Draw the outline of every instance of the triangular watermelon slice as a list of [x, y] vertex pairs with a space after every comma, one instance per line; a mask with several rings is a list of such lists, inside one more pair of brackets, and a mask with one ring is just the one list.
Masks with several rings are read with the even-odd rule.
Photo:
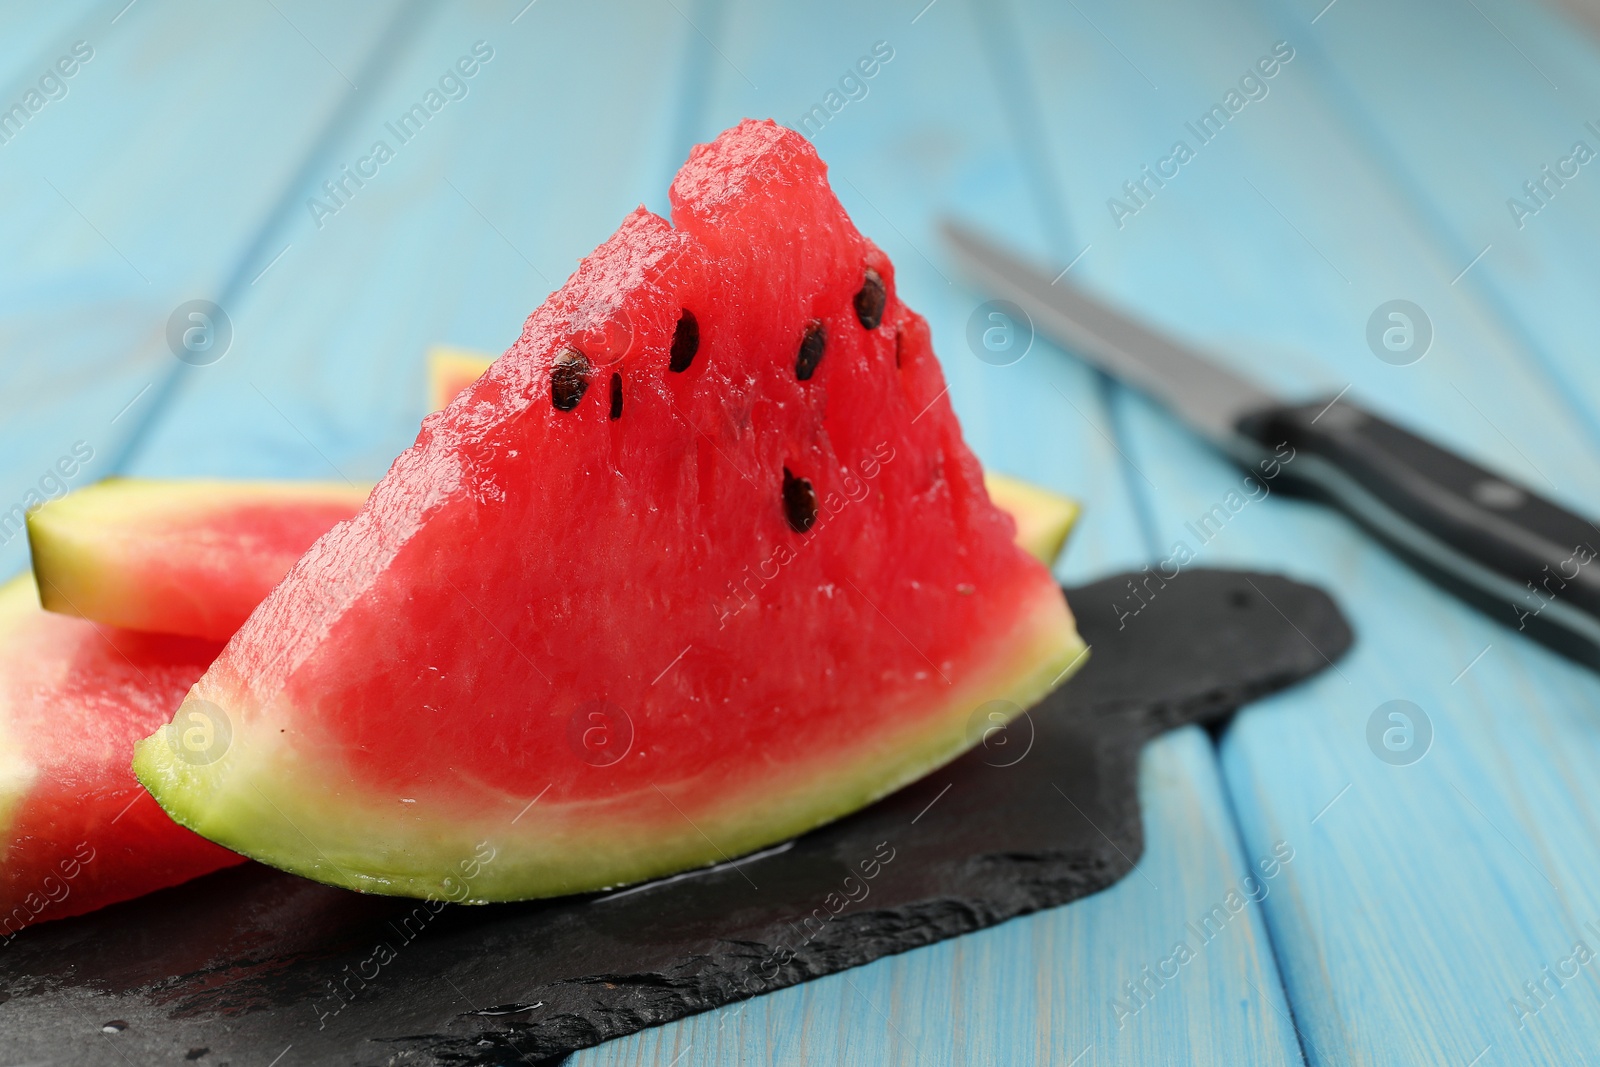
[[134, 779], [129, 763], [134, 742], [165, 722], [221, 648], [210, 642], [120, 630], [41, 610], [32, 577], [26, 574], [0, 586], [0, 943], [33, 922], [78, 914], [185, 881], [244, 859], [176, 825]]
[[165, 729], [138, 744], [137, 775], [175, 819], [245, 854], [316, 879], [367, 891], [483, 901], [587, 891], [736, 857], [857, 809], [953, 758], [981, 736], [973, 712], [996, 699], [1028, 707], [1082, 660], [1083, 647], [1050, 572], [1013, 543], [1013, 522], [991, 504], [953, 415], [925, 323], [898, 300], [891, 262], [856, 231], [828, 187], [823, 166], [806, 140], [770, 122], [747, 122], [694, 152], [672, 187], [673, 225], [641, 208], [529, 320], [519, 341], [444, 412], [430, 417], [355, 518], [323, 536], [250, 618], [179, 710], [227, 724], [232, 746], [211, 763], [183, 759], [180, 737]]

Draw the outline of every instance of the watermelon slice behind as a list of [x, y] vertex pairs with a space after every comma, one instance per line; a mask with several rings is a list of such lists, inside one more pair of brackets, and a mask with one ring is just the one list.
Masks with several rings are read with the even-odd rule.
[[1020, 713], [1082, 662], [1084, 648], [1049, 570], [1014, 544], [1015, 523], [992, 505], [952, 412], [924, 321], [899, 302], [890, 260], [856, 231], [826, 183], [825, 169], [806, 140], [769, 122], [747, 122], [694, 153], [672, 186], [673, 224], [639, 208], [529, 320], [519, 341], [446, 410], [429, 418], [357, 515], [320, 539], [245, 623], [178, 710], [226, 726], [231, 744], [208, 763], [187, 759], [174, 726], [138, 743], [136, 774], [174, 819], [244, 854], [321, 881], [367, 891], [464, 901], [510, 900], [600, 889], [738, 857], [860, 808], [960, 754], [978, 740], [997, 701]]
[[318, 536], [359, 511], [371, 487], [311, 482], [155, 481], [114, 477], [35, 508], [26, 518], [30, 548], [44, 608], [120, 627], [226, 641]]
[[[137, 630], [225, 640], [242, 626], [252, 611], [305, 551], [337, 522], [355, 517], [371, 488], [330, 483], [227, 482], [117, 478], [86, 487], [30, 512], [28, 527], [35, 573], [46, 609]], [[983, 479], [992, 501], [1017, 521], [1017, 543], [1047, 565], [1053, 564], [1080, 512], [1077, 501], [1019, 480], [986, 471]], [[469, 384], [487, 368], [488, 360], [467, 366]]]
[[1058, 558], [1081, 513], [1081, 506], [1076, 500], [1027, 482], [991, 471], [984, 471], [984, 483], [991, 502], [1012, 517], [1016, 525], [1015, 539], [1018, 546], [1047, 566], [1052, 566]]
[[484, 373], [494, 358], [492, 354], [453, 346], [435, 345], [427, 351], [428, 407], [429, 412], [443, 409]]
[[[31, 923], [75, 915], [185, 881], [245, 859], [175, 824], [134, 778], [130, 765], [134, 742], [165, 722], [221, 648], [213, 642], [121, 630], [41, 610], [32, 577], [26, 574], [0, 586], [0, 886], [0, 942]], [[191, 739], [197, 752], [205, 747], [203, 723]]]

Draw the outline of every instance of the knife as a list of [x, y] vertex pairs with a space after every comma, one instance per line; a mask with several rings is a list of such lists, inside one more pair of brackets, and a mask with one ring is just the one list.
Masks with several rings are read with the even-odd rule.
[[1593, 669], [1600, 670], [1600, 527], [1530, 490], [1338, 396], [1287, 402], [1171, 337], [1162, 334], [1064, 279], [1056, 277], [960, 224], [946, 220], [942, 229], [959, 262], [984, 291], [1013, 302], [1030, 316], [1042, 334], [1169, 409], [1202, 436], [1251, 471], [1275, 471], [1287, 487], [1336, 506], [1426, 576], [1500, 622]]

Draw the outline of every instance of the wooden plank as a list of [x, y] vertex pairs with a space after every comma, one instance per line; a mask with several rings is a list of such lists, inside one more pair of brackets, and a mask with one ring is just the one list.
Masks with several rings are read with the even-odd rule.
[[[9, 166], [0, 169], [0, 193], [10, 208], [0, 219], [0, 238], [12, 252], [0, 266], [0, 281], [8, 292], [75, 281], [92, 297], [95, 283], [150, 294], [156, 300], [219, 286], [300, 167], [310, 146], [356, 92], [341, 71], [367, 77], [368, 53], [396, 18], [397, 4], [328, 9], [303, 2], [229, 9], [196, 2], [134, 6], [114, 24], [93, 19], [82, 30], [92, 58], [83, 62], [64, 98], [45, 107], [4, 150]], [[54, 58], [54, 47], [33, 66]]]
[[[1600, 71], [1593, 37], [1542, 6], [1489, 2], [1465, 8], [1414, 1], [1380, 7], [1352, 5], [1321, 20], [1309, 36], [1308, 58], [1325, 72], [1329, 104], [1391, 177], [1396, 190], [1445, 254], [1459, 263], [1456, 287], [1472, 295], [1533, 372], [1588, 431], [1591, 447], [1600, 443], [1600, 368], [1590, 354], [1600, 312], [1589, 285], [1594, 244], [1600, 237], [1600, 184], [1590, 163], [1600, 157]], [[1493, 395], [1474, 399], [1513, 436], [1524, 431], [1510, 405]], [[1555, 487], [1580, 505], [1585, 499], [1575, 487]], [[1286, 2], [1282, 22], [1294, 25]]]
[[[230, 305], [236, 340], [227, 358], [190, 376], [179, 402], [130, 461], [130, 470], [163, 475], [210, 474], [375, 479], [413, 438], [426, 407], [423, 352], [440, 341], [500, 352], [516, 338], [525, 317], [638, 202], [662, 152], [676, 52], [691, 31], [670, 8], [643, 12], [625, 33], [607, 38], [598, 13], [556, 5], [531, 7], [515, 23], [500, 4], [482, 3], [428, 16], [393, 60], [393, 69], [294, 184], [263, 248], [289, 248], [283, 259]], [[477, 43], [492, 53], [463, 84], [466, 90], [403, 142], [389, 128]], [[323, 187], [363, 161], [378, 172], [334, 201]], [[595, 78], [593, 48], [601, 48], [629, 77]], [[582, 107], [552, 106], [578, 86], [584, 86]], [[382, 140], [393, 156], [379, 167], [371, 150]]]
[[[1157, 486], [1149, 501], [1163, 540], [1187, 542], [1203, 562], [1273, 566], [1337, 590], [1360, 635], [1352, 658], [1314, 684], [1246, 712], [1224, 738], [1224, 768], [1248, 848], [1285, 837], [1309, 842], [1265, 913], [1313, 1064], [1579, 1062], [1596, 1044], [1594, 983], [1547, 978], [1543, 967], [1569, 969], [1576, 940], [1595, 946], [1598, 789], [1586, 773], [1597, 739], [1586, 711], [1600, 695], [1595, 677], [1473, 614], [1410, 573], [1338, 517], [1279, 497], [1227, 509], [1221, 533], [1202, 537], [1191, 523], [1246, 487], [1239, 475], [1146, 403], [1128, 400], [1129, 452]], [[1084, 235], [1108, 255], [1083, 262], [1097, 285], [1280, 385], [1340, 387], [1534, 484], [1547, 475], [1572, 499], [1594, 500], [1597, 468], [1586, 420], [1518, 344], [1518, 331], [1481, 296], [1449, 284], [1463, 265], [1350, 119], [1326, 68], [1308, 46], [1255, 101], [1119, 231], [1107, 215]], [[1078, 218], [1090, 219], [1121, 183], [1237, 81], [1237, 74], [1284, 33], [1273, 19], [1243, 5], [1189, 12], [1148, 4], [1095, 12], [1093, 28], [1072, 12], [1028, 38], [1046, 51], [1065, 38], [1102, 41], [1099, 65], [1065, 68], [1046, 93], [1058, 146], [1072, 145], [1093, 176], [1074, 185]], [[1482, 113], [1456, 105], [1474, 79], [1505, 86], [1507, 77], [1481, 41], [1469, 53], [1452, 37], [1453, 70], [1434, 63], [1404, 90], [1390, 71], [1381, 100], [1419, 94], [1405, 162], [1437, 151], [1440, 114], [1451, 110], [1458, 130]], [[1374, 306], [1395, 295], [1418, 300], [1440, 325], [1435, 349], [1421, 364], [1393, 368], [1366, 350], [1361, 328]], [[1432, 723], [1431, 749], [1412, 766], [1388, 764], [1367, 741], [1371, 716], [1393, 699], [1414, 701]], [[1409, 31], [1395, 29], [1388, 4], [1351, 32], [1336, 71], [1361, 50], [1392, 61], [1442, 14], [1408, 7]], [[1116, 85], [1099, 110], [1077, 106], [1098, 85]], [[1161, 86], [1139, 97], [1135, 64]], [[1107, 144], [1139, 149], [1107, 163]], [[1471, 171], [1479, 156], [1462, 154], [1453, 162]], [[1552, 318], [1566, 312], [1554, 301], [1538, 306]], [[1593, 267], [1574, 284], [1593, 288]], [[1119, 41], [1128, 57], [1102, 49]]]
[[[0, 571], [9, 574], [26, 563], [19, 509], [43, 496], [111, 473], [125, 442], [156, 404], [162, 384], [178, 366], [165, 337], [167, 320], [178, 302], [225, 289], [229, 277], [248, 269], [258, 230], [324, 127], [333, 122], [350, 91], [319, 53], [350, 69], [361, 69], [395, 14], [393, 3], [325, 13], [303, 1], [232, 14], [204, 4], [157, 5], [94, 7], [62, 29], [54, 17], [39, 20], [34, 54], [23, 60], [9, 38], [0, 61], [25, 72], [48, 65], [72, 39], [89, 41], [94, 56], [78, 66], [65, 96], [46, 105], [0, 152], [0, 238], [9, 252], [0, 266], [0, 412]], [[321, 37], [320, 47], [300, 37], [297, 22]]]
[[[53, 84], [40, 87], [38, 81], [63, 53], [70, 53], [71, 44], [80, 39], [86, 39], [93, 27], [109, 22], [121, 5], [104, 0], [75, 0], [39, 7], [11, 6], [0, 11], [0, 99], [5, 109], [22, 100], [27, 90], [37, 88], [46, 99], [62, 94]], [[2, 128], [9, 138], [17, 132], [13, 124]], [[10, 145], [7, 139], [0, 147]]]

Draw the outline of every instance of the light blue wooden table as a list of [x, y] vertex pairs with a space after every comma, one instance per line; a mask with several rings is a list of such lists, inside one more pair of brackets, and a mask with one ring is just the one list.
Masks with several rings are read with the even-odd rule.
[[[371, 479], [411, 440], [424, 409], [422, 353], [434, 341], [501, 350], [528, 313], [637, 202], [664, 211], [667, 181], [691, 145], [748, 114], [796, 124], [820, 105], [810, 129], [853, 216], [897, 261], [903, 296], [927, 315], [970, 441], [987, 464], [1079, 496], [1088, 509], [1061, 571], [1071, 581], [1151, 561], [1185, 538], [1203, 563], [1277, 569], [1333, 589], [1359, 630], [1355, 653], [1310, 684], [1246, 710], [1218, 741], [1190, 728], [1150, 745], [1141, 766], [1148, 850], [1133, 875], [1091, 899], [582, 1052], [578, 1064], [845, 1063], [1491, 1065], [1600, 1063], [1600, 959], [1600, 883], [1600, 680], [1465, 609], [1404, 569], [1334, 514], [1277, 496], [1251, 504], [1202, 546], [1185, 527], [1238, 484], [1240, 476], [1157, 410], [1042, 342], [1009, 368], [979, 362], [963, 338], [982, 295], [962, 287], [934, 234], [939, 213], [959, 214], [1287, 391], [1342, 390], [1591, 515], [1600, 513], [1600, 159], [1533, 198], [1523, 189], [1585, 144], [1600, 153], [1600, 53], [1578, 17], [1504, 0], [1225, 0], [1107, 5], [924, 0], [889, 5], [511, 0], [458, 5], [78, 0], [0, 12], [0, 109], [23, 104], [0, 149], [0, 509], [22, 502], [79, 441], [95, 452], [78, 482], [114, 473]], [[1294, 856], [1270, 890], [1170, 981], [1129, 990], [1275, 846]], [[234, 332], [226, 358], [203, 368], [178, 363], [164, 339], [169, 313], [190, 298], [221, 304]], [[1425, 308], [1436, 337], [1421, 362], [1395, 367], [1368, 350], [1365, 324], [1376, 306], [1399, 297]], [[1390, 699], [1414, 701], [1431, 723], [1431, 748], [1409, 766], [1380, 761], [1366, 742], [1369, 716]], [[404, 145], [385, 129], [479, 41], [493, 54]], [[325, 191], [384, 139], [394, 157], [333, 201]], [[1188, 128], [1237, 88], [1242, 104], [1204, 145]], [[874, 46], [893, 52], [870, 81], [840, 80]], [[1160, 187], [1145, 178], [1182, 140], [1194, 151]], [[79, 41], [93, 55], [40, 85]], [[21, 538], [0, 545], [6, 571], [25, 563]], [[1277, 47], [1275, 74], [1240, 84]]]

